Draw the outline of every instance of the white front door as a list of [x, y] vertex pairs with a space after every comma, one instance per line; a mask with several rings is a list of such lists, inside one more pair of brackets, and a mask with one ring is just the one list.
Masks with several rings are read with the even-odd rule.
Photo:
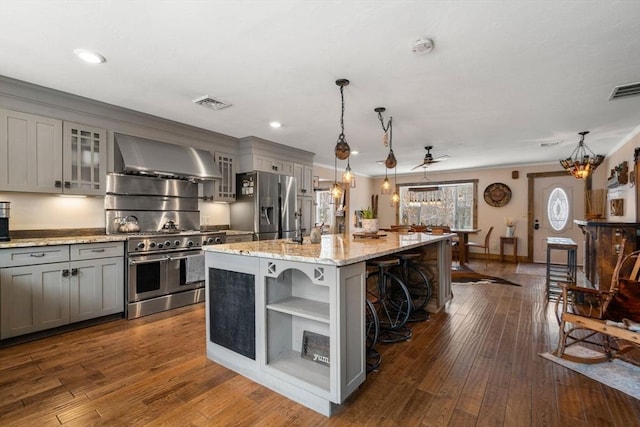
[[[545, 177], [538, 177], [534, 179], [534, 219], [533, 242], [533, 261], [537, 263], [546, 263], [546, 237], [555, 237], [570, 238], [578, 244], [578, 264], [583, 265], [583, 234], [579, 227], [573, 223], [574, 219], [584, 219], [584, 181], [575, 178], [568, 174], [563, 176]], [[551, 260], [554, 263], [566, 264], [566, 255], [560, 251], [553, 250]]]

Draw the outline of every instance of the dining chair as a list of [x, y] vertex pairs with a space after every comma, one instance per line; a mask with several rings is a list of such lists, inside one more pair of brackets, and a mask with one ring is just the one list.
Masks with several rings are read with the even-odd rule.
[[486, 268], [488, 264], [489, 251], [490, 247], [490, 238], [492, 231], [494, 227], [492, 225], [488, 231], [485, 237], [484, 243], [476, 242], [471, 241], [466, 243], [467, 253], [469, 248], [474, 247], [481, 248], [484, 250], [485, 266]]

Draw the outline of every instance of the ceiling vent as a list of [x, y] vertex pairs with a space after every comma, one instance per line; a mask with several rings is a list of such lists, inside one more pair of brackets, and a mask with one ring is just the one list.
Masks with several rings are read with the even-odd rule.
[[640, 82], [633, 83], [617, 86], [614, 88], [609, 98], [611, 100], [636, 95], [640, 95]]
[[227, 103], [223, 101], [209, 97], [208, 95], [204, 95], [204, 96], [194, 99], [193, 102], [202, 106], [215, 110], [221, 110], [232, 106], [232, 104]]

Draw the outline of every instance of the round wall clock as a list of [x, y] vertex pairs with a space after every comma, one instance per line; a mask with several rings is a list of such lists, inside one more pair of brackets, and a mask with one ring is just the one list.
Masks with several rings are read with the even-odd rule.
[[497, 207], [501, 207], [507, 204], [511, 199], [512, 193], [510, 188], [506, 184], [500, 183], [493, 183], [486, 187], [484, 194], [484, 198], [485, 202], [491, 206]]

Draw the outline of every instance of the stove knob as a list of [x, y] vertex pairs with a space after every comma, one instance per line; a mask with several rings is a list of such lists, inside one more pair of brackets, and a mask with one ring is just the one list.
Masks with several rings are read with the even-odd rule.
[[155, 242], [151, 242], [149, 246], [151, 247], [149, 248], [154, 248], [156, 247], [156, 243]]
[[191, 240], [188, 240], [186, 245], [189, 247], [192, 247], [194, 244], [195, 243]]
[[167, 241], [164, 242], [164, 246], [167, 248], [170, 248], [171, 246], [171, 242], [167, 240]]
[[214, 243], [214, 239], [212, 237], [208, 237], [210, 238], [207, 238], [207, 244], [211, 244]]
[[216, 244], [220, 244], [222, 243], [222, 239], [220, 237], [216, 237], [214, 241]]
[[174, 242], [174, 246], [180, 246], [181, 242], [180, 240], [175, 240]]
[[157, 246], [157, 248], [161, 249], [163, 248], [163, 244], [162, 243], [158, 243]]
[[140, 242], [137, 244], [137, 248], [139, 249], [143, 249], [145, 246], [144, 242]]

